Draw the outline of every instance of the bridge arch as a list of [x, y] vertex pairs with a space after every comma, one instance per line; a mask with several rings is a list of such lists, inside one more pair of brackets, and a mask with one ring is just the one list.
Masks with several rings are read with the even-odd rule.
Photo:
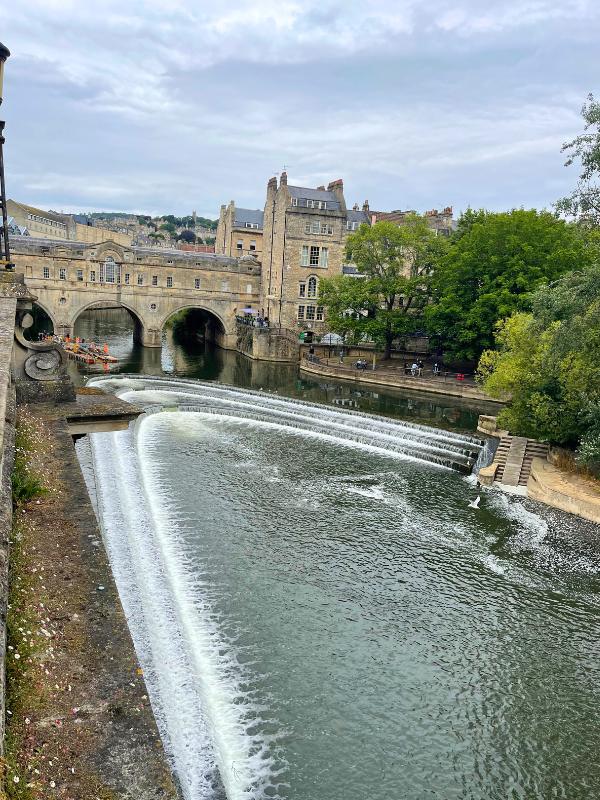
[[112, 306], [117, 306], [126, 310], [130, 315], [133, 321], [133, 337], [135, 342], [142, 344], [144, 343], [145, 329], [145, 323], [139, 312], [135, 307], [120, 300], [114, 300], [97, 300], [86, 304], [75, 310], [72, 316], [70, 324], [71, 331], [73, 332], [77, 321], [85, 312], [96, 309], [101, 311], [107, 302]]
[[220, 325], [223, 333], [228, 333], [228, 327], [221, 314], [208, 306], [208, 305], [197, 302], [186, 302], [164, 314], [160, 323], [160, 329], [162, 330], [170, 318], [182, 311], [192, 310], [193, 309], [204, 312], [210, 316], [215, 318]]
[[198, 335], [206, 342], [213, 342], [220, 346], [225, 346], [228, 331], [226, 322], [220, 313], [215, 311], [206, 304], [191, 301], [191, 303], [183, 303], [163, 316], [160, 325], [160, 333], [162, 338], [162, 333], [171, 319], [173, 323], [173, 331], [177, 330], [179, 335], [197, 337]]

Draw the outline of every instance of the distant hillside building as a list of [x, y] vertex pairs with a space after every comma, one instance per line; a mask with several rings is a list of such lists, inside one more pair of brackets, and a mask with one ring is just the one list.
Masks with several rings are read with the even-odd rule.
[[91, 219], [77, 215], [68, 215], [40, 209], [9, 199], [7, 203], [8, 214], [12, 217], [15, 225], [22, 228], [26, 228], [31, 237], [44, 238], [55, 240], [69, 240], [92, 244], [110, 241], [126, 246], [131, 245], [131, 236], [117, 231], [100, 228], [93, 225]]
[[259, 209], [251, 209], [237, 208], [233, 199], [228, 206], [222, 205], [220, 212], [215, 241], [215, 253], [235, 257], [251, 254], [260, 260], [263, 249], [263, 212]]

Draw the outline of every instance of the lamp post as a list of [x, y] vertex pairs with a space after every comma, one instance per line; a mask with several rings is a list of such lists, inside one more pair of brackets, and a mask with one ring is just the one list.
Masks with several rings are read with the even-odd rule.
[[[8, 218], [6, 202], [7, 202], [5, 186], [3, 147], [5, 141], [3, 133], [5, 124], [5, 121], [0, 121], [0, 206], [2, 217], [0, 229], [0, 269], [11, 271], [14, 267], [10, 258], [8, 227]], [[0, 42], [0, 104], [2, 103], [4, 67], [7, 59], [10, 55], [10, 51]]]

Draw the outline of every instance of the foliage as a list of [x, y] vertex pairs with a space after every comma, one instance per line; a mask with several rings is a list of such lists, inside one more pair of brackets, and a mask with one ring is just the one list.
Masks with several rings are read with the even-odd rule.
[[26, 435], [21, 428], [17, 428], [15, 444], [15, 459], [11, 478], [12, 486], [13, 506], [23, 503], [40, 496], [44, 494], [45, 490], [42, 482], [38, 476], [32, 472], [29, 465], [28, 452], [30, 446]]
[[475, 362], [484, 350], [493, 347], [495, 324], [515, 312], [530, 310], [532, 292], [549, 281], [555, 280], [567, 271], [579, 268], [590, 261], [591, 251], [577, 226], [570, 225], [549, 212], [519, 209], [504, 213], [468, 210], [459, 220], [456, 234], [452, 237], [448, 251], [432, 278], [433, 302], [425, 312], [427, 330], [443, 347], [446, 357]]
[[157, 232], [153, 232], [148, 234], [148, 237], [156, 242], [162, 240], [164, 241], [165, 237], [164, 234]]
[[159, 226], [159, 231], [164, 231], [170, 234], [170, 235], [174, 235], [176, 232], [176, 227], [174, 223], [170, 222], [165, 222]]
[[570, 166], [578, 159], [581, 163], [581, 171], [576, 188], [570, 195], [558, 201], [556, 205], [557, 210], [575, 218], [586, 225], [600, 228], [600, 102], [594, 99], [593, 95], [589, 94], [586, 102], [583, 106], [581, 112], [584, 122], [584, 132], [571, 141], [563, 144], [562, 151], [569, 153], [565, 166]]
[[599, 461], [600, 409], [600, 264], [595, 264], [585, 269], [567, 274], [553, 286], [541, 288], [532, 298], [532, 313], [516, 313], [499, 325], [497, 336], [497, 350], [484, 352], [479, 363], [479, 373], [486, 390], [493, 396], [511, 398], [510, 405], [500, 413], [499, 423], [517, 434], [573, 446], [581, 442], [580, 457], [582, 462], [592, 466]]
[[384, 350], [384, 358], [389, 358], [394, 341], [419, 329], [422, 323], [422, 314], [429, 298], [430, 275], [434, 265], [438, 262], [445, 242], [437, 237], [424, 218], [410, 214], [400, 226], [387, 222], [379, 222], [372, 226], [363, 225], [347, 239], [346, 258], [357, 266], [360, 276], [343, 276], [321, 281], [320, 300], [327, 309], [329, 326], [333, 331], [351, 336], [354, 340], [369, 339]]
[[196, 243], [196, 237], [195, 233], [191, 230], [185, 229], [179, 234], [177, 238], [182, 241], [189, 243]]

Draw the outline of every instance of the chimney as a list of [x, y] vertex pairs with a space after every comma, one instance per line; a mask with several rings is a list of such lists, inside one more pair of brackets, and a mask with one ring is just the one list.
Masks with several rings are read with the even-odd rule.
[[337, 189], [343, 191], [343, 181], [342, 179], [338, 179], [334, 181], [333, 181], [328, 184], [327, 190], [330, 191], [334, 191]]
[[323, 185], [317, 187], [317, 191], [325, 191], [325, 186]]
[[287, 173], [288, 172], [284, 171], [281, 173], [280, 180], [280, 186], [287, 186]]
[[370, 209], [369, 208], [369, 204], [368, 200], [365, 200], [362, 208], [363, 212], [368, 213]]
[[273, 189], [277, 190], [277, 178], [275, 177], [271, 177], [268, 182], [267, 187], [268, 190]]
[[355, 203], [352, 210], [355, 211], [360, 211], [358, 203]]

